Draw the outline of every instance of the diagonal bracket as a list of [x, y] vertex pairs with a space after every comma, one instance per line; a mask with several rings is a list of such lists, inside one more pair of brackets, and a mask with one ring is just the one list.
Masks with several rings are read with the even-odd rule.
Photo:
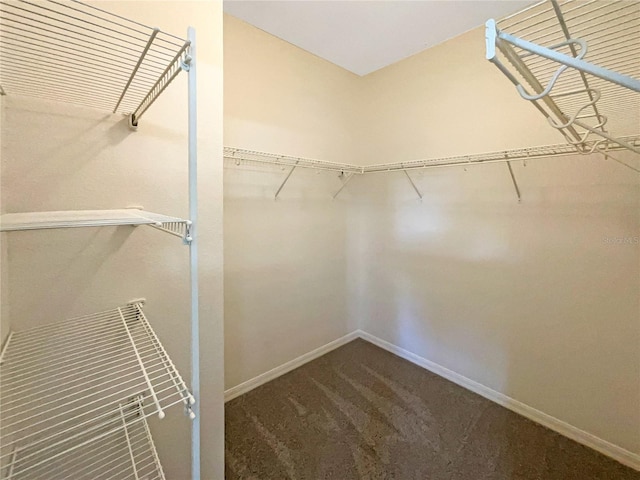
[[521, 201], [521, 193], [516, 179], [511, 165], [511, 162], [507, 161], [506, 163], [515, 189], [519, 204]]
[[298, 161], [296, 161], [296, 165], [293, 166], [277, 190], [275, 194], [274, 199], [278, 199], [277, 198], [282, 189], [289, 179], [293, 172], [296, 168], [298, 163]]
[[417, 187], [412, 179], [408, 173], [407, 170], [403, 170], [408, 180], [412, 186], [418, 196], [421, 201], [423, 197], [423, 195]]
[[337, 197], [346, 186], [350, 180], [354, 177], [355, 173], [351, 173], [343, 182], [341, 187], [339, 189], [332, 197], [334, 199]]

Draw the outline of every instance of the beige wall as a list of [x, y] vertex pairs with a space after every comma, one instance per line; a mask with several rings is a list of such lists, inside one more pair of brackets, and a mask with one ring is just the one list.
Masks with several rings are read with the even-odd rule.
[[549, 126], [547, 122], [534, 107], [521, 99], [513, 86], [485, 57], [484, 28], [478, 28], [362, 78], [362, 102], [361, 121], [366, 124], [358, 138], [359, 152], [365, 164], [394, 162], [406, 160], [488, 152], [530, 146], [563, 143], [563, 137]]
[[[513, 165], [524, 198], [519, 205], [505, 164], [412, 172], [414, 180], [425, 196], [421, 203], [403, 174], [376, 174], [351, 183], [352, 206], [347, 257], [356, 259], [350, 265], [350, 296], [358, 299], [354, 306], [366, 331], [634, 453], [640, 453], [640, 244], [640, 175], [618, 164], [598, 156], [537, 160]], [[363, 78], [363, 88], [370, 101], [363, 103], [369, 136], [358, 138], [369, 163], [436, 157], [563, 142], [532, 105], [520, 99], [511, 84], [483, 56], [483, 31], [478, 29]], [[626, 161], [640, 168], [638, 156], [620, 154]], [[607, 243], [614, 238], [627, 238], [632, 244]]]
[[[2, 145], [2, 207], [7, 212], [48, 210], [118, 208], [139, 205], [149, 210], [188, 218], [187, 175], [187, 75], [181, 74], [142, 118], [138, 132], [129, 131], [125, 117], [28, 98], [7, 96], [3, 102]], [[189, 253], [180, 240], [148, 227], [120, 227], [114, 228], [19, 232], [8, 234], [9, 294], [13, 328], [21, 329], [81, 314], [111, 308], [135, 298], [146, 297], [149, 320], [185, 379], [190, 379], [190, 348]], [[202, 478], [223, 478], [222, 257], [221, 62], [221, 2], [105, 2], [104, 9], [185, 36], [187, 25], [194, 25], [198, 34], [199, 183], [201, 207], [199, 213], [202, 389], [200, 399], [202, 434]], [[163, 421], [153, 418], [150, 423], [167, 477], [179, 479], [190, 478], [190, 421], [174, 406]]]
[[338, 162], [353, 162], [355, 145], [351, 126], [360, 121], [358, 98], [359, 77], [226, 14], [224, 20], [225, 85], [224, 96], [224, 145], [229, 146], [310, 158], [329, 159]]
[[[274, 167], [242, 164], [239, 168], [231, 161], [225, 171], [224, 228], [225, 250], [225, 384], [230, 388], [334, 340], [357, 328], [348, 318], [344, 250], [346, 230], [344, 204], [330, 199], [340, 187], [341, 181], [335, 173], [295, 170], [276, 201], [273, 196], [289, 171]], [[356, 90], [358, 77], [230, 16], [224, 16], [224, 93], [224, 145], [313, 158], [330, 158], [336, 161], [352, 161], [354, 144], [350, 127], [355, 121]]]

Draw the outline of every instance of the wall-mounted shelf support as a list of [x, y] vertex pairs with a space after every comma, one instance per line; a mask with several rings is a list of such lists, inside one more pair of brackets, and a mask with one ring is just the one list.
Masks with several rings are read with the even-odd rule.
[[518, 200], [518, 202], [521, 202], [521, 195], [519, 187], [515, 176], [510, 162], [508, 161], [506, 164], [508, 168], [510, 175], [510, 177], [514, 186], [515, 190]]
[[[350, 173], [343, 181], [341, 186], [337, 191], [332, 197], [334, 199], [338, 196], [347, 185], [352, 178], [354, 177], [355, 173]], [[342, 177], [343, 173], [341, 173]]]
[[297, 165], [294, 165], [290, 170], [281, 184], [277, 190], [275, 194], [274, 199], [277, 199], [279, 194], [289, 179], [295, 169], [296, 169]]
[[407, 178], [409, 182], [418, 196], [421, 201], [423, 197], [423, 196], [419, 189], [418, 189], [413, 180], [407, 171], [408, 170], [403, 170], [403, 171]]

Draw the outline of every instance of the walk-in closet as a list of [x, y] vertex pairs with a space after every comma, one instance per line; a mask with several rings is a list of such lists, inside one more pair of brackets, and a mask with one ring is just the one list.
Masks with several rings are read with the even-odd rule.
[[640, 480], [640, 0], [399, 1], [149, 1], [0, 0], [0, 245], [1, 249], [0, 480], [116, 479], [231, 480], [397, 479], [402, 480]]

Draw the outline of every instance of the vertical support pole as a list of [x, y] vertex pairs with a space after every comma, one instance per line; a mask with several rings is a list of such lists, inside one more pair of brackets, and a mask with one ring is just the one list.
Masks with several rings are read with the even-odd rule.
[[518, 202], [521, 202], [521, 194], [514, 174], [512, 168], [510, 161], [506, 161], [512, 181], [518, 198]]
[[197, 175], [197, 83], [196, 36], [194, 27], [188, 27], [188, 39], [190, 43], [190, 55], [191, 59], [188, 72], [188, 120], [189, 194], [189, 214], [191, 222], [191, 232], [192, 240], [189, 245], [190, 257], [191, 326], [191, 389], [196, 401], [192, 408], [195, 415], [191, 427], [191, 472], [192, 480], [200, 480], [200, 409], [199, 320], [198, 253], [198, 224], [197, 220], [198, 208]]
[[420, 200], [422, 200], [423, 196], [415, 184], [410, 176], [406, 170], [403, 170], [408, 180], [412, 186], [418, 196], [419, 196]]

